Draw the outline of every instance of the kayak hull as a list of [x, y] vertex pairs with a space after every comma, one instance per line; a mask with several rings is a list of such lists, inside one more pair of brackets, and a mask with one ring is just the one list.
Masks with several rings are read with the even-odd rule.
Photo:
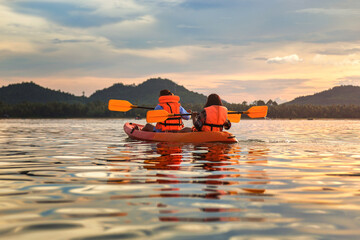
[[[225, 131], [219, 132], [196, 132], [180, 133], [158, 132], [154, 132], [140, 131], [145, 126], [140, 124], [130, 123], [124, 123], [124, 129], [125, 133], [131, 138], [133, 139], [145, 141], [166, 142], [175, 142], [192, 143], [215, 142], [219, 142], [234, 143], [238, 141], [235, 136], [230, 133]], [[138, 129], [134, 129], [137, 125]]]

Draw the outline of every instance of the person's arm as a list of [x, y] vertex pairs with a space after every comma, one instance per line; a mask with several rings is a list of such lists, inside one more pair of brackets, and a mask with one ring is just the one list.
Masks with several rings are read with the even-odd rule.
[[[180, 107], [180, 114], [189, 114], [181, 105]], [[186, 120], [189, 120], [191, 116], [192, 115], [183, 115], [182, 118]]]
[[202, 128], [206, 118], [206, 113], [207, 112], [203, 111], [199, 114], [193, 113], [194, 117], [193, 118], [193, 124], [195, 128], [199, 131], [201, 131]]
[[156, 110], [163, 110], [163, 107], [159, 105], [158, 105], [153, 109]]

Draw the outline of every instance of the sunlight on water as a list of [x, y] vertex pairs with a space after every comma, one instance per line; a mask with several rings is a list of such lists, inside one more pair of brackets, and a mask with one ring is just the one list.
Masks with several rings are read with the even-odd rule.
[[128, 139], [122, 129], [125, 120], [103, 119], [73, 119], [69, 120], [0, 120], [0, 238], [7, 239], [210, 239], [229, 239], [233, 240], [266, 239], [357, 239], [360, 233], [360, 121], [340, 120], [245, 120], [233, 126], [232, 131], [240, 142], [235, 144], [178, 144], [141, 142]]

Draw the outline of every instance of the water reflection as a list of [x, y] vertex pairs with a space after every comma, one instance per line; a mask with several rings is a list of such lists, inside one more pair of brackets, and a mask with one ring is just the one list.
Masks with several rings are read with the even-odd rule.
[[[148, 195], [144, 195], [144, 191], [140, 194], [113, 195], [110, 199], [160, 199], [157, 205], [160, 221], [185, 221], [189, 222], [224, 221], [263, 221], [263, 218], [241, 216], [246, 209], [238, 208], [239, 202], [227, 204], [222, 204], [221, 200], [230, 197], [230, 202], [237, 201], [262, 201], [262, 196], [266, 191], [265, 187], [269, 181], [263, 166], [267, 164], [267, 157], [268, 149], [251, 149], [243, 152], [238, 144], [225, 144], [215, 143], [192, 145], [188, 145], [173, 143], [158, 143], [149, 145], [143, 153], [145, 158], [137, 165], [139, 175], [130, 166], [126, 168], [120, 167], [126, 162], [135, 160], [129, 156], [133, 151], [126, 150], [120, 151], [119, 156], [108, 158], [109, 166], [115, 167], [110, 172], [109, 184], [151, 184], [152, 188]], [[185, 208], [175, 205], [183, 205], [187, 199], [203, 199], [202, 201]], [[248, 166], [254, 164], [254, 168]], [[169, 200], [174, 198], [179, 200]]]
[[[268, 150], [267, 149], [261, 150], [257, 150], [251, 149], [247, 152], [241, 153], [241, 149], [239, 145], [217, 144], [207, 144], [203, 145], [197, 146], [195, 148], [194, 156], [197, 161], [201, 163], [200, 166], [205, 170], [212, 173], [210, 176], [201, 177], [205, 179], [197, 182], [208, 185], [207, 191], [214, 191], [214, 187], [217, 185], [235, 185], [235, 186], [247, 184], [251, 186], [246, 188], [242, 187], [241, 189], [247, 192], [254, 193], [265, 193], [263, 186], [269, 182], [267, 181], [258, 181], [260, 179], [267, 179], [265, 171], [261, 168], [258, 170], [253, 170], [247, 167], [243, 169], [243, 166], [250, 164], [267, 164], [267, 158], [266, 154]], [[229, 191], [221, 194], [237, 195], [238, 192]], [[196, 149], [206, 149], [206, 152], [196, 152]], [[261, 187], [257, 189], [256, 184]], [[248, 181], [252, 179], [257, 180], [255, 181]]]
[[217, 239], [270, 238], [292, 237], [304, 239], [356, 239], [360, 233], [359, 171], [360, 159], [358, 135], [360, 128], [360, 121], [346, 122], [342, 126], [336, 121], [270, 121], [265, 124], [261, 121], [243, 121], [246, 130], [234, 127], [233, 131], [242, 142], [235, 144], [162, 144], [128, 140], [120, 129], [122, 124], [117, 120], [103, 120], [9, 120], [0, 126], [0, 237], [7, 239], [44, 239], [48, 238], [61, 239], [103, 239], [132, 238], [171, 239], [189, 235], [197, 239], [206, 239], [212, 237]]
[[[173, 143], [157, 143], [156, 145], [156, 149], [153, 153], [160, 155], [153, 158], [148, 159], [144, 160], [144, 168], [150, 170], [178, 170], [180, 169], [180, 165], [182, 161], [182, 155], [183, 151], [182, 148], [183, 144]], [[152, 154], [152, 151], [148, 153]]]

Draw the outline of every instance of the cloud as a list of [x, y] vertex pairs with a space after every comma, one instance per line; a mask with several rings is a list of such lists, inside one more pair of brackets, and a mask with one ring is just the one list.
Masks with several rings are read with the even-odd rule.
[[195, 90], [203, 93], [208, 94], [215, 92], [222, 96], [227, 96], [226, 100], [230, 102], [241, 102], [245, 100], [251, 100], [251, 101], [260, 99], [265, 100], [272, 98], [280, 98], [284, 100], [287, 96], [282, 95], [290, 89], [296, 89], [296, 91], [292, 96], [295, 97], [304, 92], [312, 89], [312, 87], [305, 84], [312, 80], [308, 79], [295, 79], [274, 79], [252, 80], [228, 80], [218, 81], [216, 87], [212, 88], [207, 87], [205, 88], [195, 88]]
[[[339, 34], [331, 34], [332, 31], [345, 29], [345, 24], [348, 34], [340, 34], [346, 38], [350, 33], [353, 39], [358, 36], [355, 22], [343, 24], [340, 20], [338, 25], [329, 28], [329, 22], [325, 19], [319, 19], [315, 16], [304, 17], [300, 14], [294, 14], [294, 8], [301, 6], [299, 13], [305, 12], [315, 4], [307, 3], [295, 4], [284, 4], [278, 0], [273, 1], [263, 0], [255, 1], [179, 0], [160, 0], [156, 1], [140, 0], [80, 0], [76, 1], [68, 0], [19, 0], [6, 2], [6, 5], [11, 7], [13, 11], [23, 14], [40, 17], [46, 21], [70, 28], [76, 28], [101, 37], [107, 38], [115, 47], [135, 48], [172, 47], [185, 44], [190, 45], [219, 44], [242, 45], [255, 42], [264, 43], [283, 41], [325, 41], [330, 42], [338, 39]], [[147, 25], [146, 29], [140, 27], [136, 24], [132, 24], [145, 17], [153, 19], [152, 25]], [[322, 34], [326, 31], [330, 34]]]
[[312, 62], [316, 64], [324, 65], [343, 66], [355, 66], [360, 65], [360, 58], [355, 54], [351, 54], [344, 57], [345, 56], [340, 55], [340, 57], [337, 55], [326, 55], [316, 54], [313, 59]]
[[205, 0], [207, 1], [199, 0], [194, 0], [190, 1], [184, 1], [181, 5], [182, 7], [196, 10], [213, 9], [217, 9], [223, 6], [224, 5], [223, 1], [213, 0]]
[[346, 76], [348, 77], [339, 78], [338, 80], [338, 84], [341, 85], [347, 85], [360, 86], [360, 76]]
[[267, 61], [268, 59], [269, 58], [261, 57], [255, 57], [257, 58], [253, 58], [253, 60], [260, 61]]
[[176, 26], [177, 28], [190, 29], [199, 29], [199, 27], [197, 26], [188, 25], [182, 24], [180, 24]]
[[349, 58], [351, 59], [345, 59], [337, 64], [341, 65], [348, 65], [355, 66], [360, 65], [360, 59], [353, 59]]
[[95, 0], [81, 1], [83, 0], [73, 1], [61, 0], [49, 1], [34, 0], [30, 1], [20, 1], [12, 2], [9, 4], [16, 12], [29, 15], [42, 17], [63, 26], [85, 28], [94, 27], [98, 27], [103, 25], [110, 24], [136, 18], [143, 15], [145, 8], [139, 5], [135, 4], [135, 2], [131, 0], [111, 1], [101, 1]]
[[309, 87], [302, 85], [310, 79], [264, 79], [262, 80], [229, 80], [219, 81], [218, 83], [220, 87], [225, 87], [229, 91], [235, 93], [239, 91], [244, 92], [262, 92], [270, 90], [276, 92], [280, 92], [288, 88], [301, 88], [306, 89]]
[[56, 44], [71, 43], [83, 43], [94, 42], [94, 40], [88, 40], [72, 39], [63, 39], [63, 40], [56, 38], [57, 39], [53, 39], [52, 42], [52, 43]]
[[335, 49], [328, 49], [320, 51], [319, 51], [314, 52], [321, 55], [346, 55], [355, 54], [360, 52], [360, 48], [352, 48], [348, 49], [344, 48], [337, 48]]
[[[351, 29], [351, 23], [347, 23], [346, 21], [338, 21], [345, 25], [349, 25], [348, 29], [340, 29], [344, 27], [342, 26], [338, 26], [337, 29], [329, 31], [323, 31], [319, 32], [319, 36], [313, 39], [313, 42], [318, 43], [340, 43], [338, 42], [351, 43], [356, 42], [359, 40], [360, 30], [357, 28]], [[350, 20], [351, 21], [359, 21], [360, 23], [360, 17], [358, 20], [354, 19]]]
[[[291, 91], [290, 96], [303, 95], [301, 91], [310, 91], [303, 85], [325, 88], [339, 77], [357, 75], [360, 62], [359, 36], [360, 32], [358, 25], [360, 0], [338, 1], [321, 0], [315, 1], [288, 1], [285, 5], [283, 0], [259, 0], [255, 1], [241, 0], [220, 1], [216, 0], [159, 0], [155, 1], [141, 0], [14, 0], [0, 1], [0, 78], [11, 77], [42, 77], [50, 81], [57, 77], [68, 80], [85, 77], [127, 79], [140, 79], [144, 80], [152, 76], [169, 76], [175, 80], [180, 79], [189, 84], [210, 87], [212, 91], [216, 91], [214, 85], [221, 87], [222, 94], [237, 101], [241, 91], [241, 99], [262, 98], [272, 95], [286, 98], [283, 93]], [[218, 82], [217, 79], [237, 79], [232, 82]], [[309, 61], [315, 54], [319, 55], [313, 61]], [[240, 79], [256, 79], [245, 81]]]
[[303, 9], [295, 11], [298, 13], [319, 14], [334, 15], [343, 15], [347, 16], [352, 15], [360, 15], [360, 9], [354, 9], [350, 8], [346, 9], [332, 8], [306, 8], [308, 9]]
[[184, 62], [188, 61], [191, 56], [191, 55], [187, 49], [188, 48], [190, 48], [186, 46], [184, 47], [176, 47], [164, 48], [142, 49], [120, 49], [115, 51], [120, 54], [138, 56], [151, 59], [156, 59], [164, 61], [169, 61]]
[[267, 59], [267, 63], [271, 64], [275, 63], [276, 64], [280, 64], [289, 63], [293, 64], [298, 63], [304, 61], [296, 54], [291, 55], [282, 57], [276, 57]]

